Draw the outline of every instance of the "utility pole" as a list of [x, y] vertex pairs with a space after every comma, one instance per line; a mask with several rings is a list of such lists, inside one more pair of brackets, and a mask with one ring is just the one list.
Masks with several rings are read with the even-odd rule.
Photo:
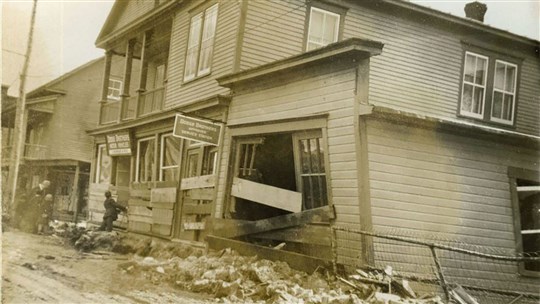
[[31, 54], [35, 20], [37, 5], [37, 0], [34, 0], [32, 9], [29, 33], [26, 51], [24, 58], [24, 62], [20, 77], [19, 95], [16, 106], [14, 133], [14, 138], [8, 175], [8, 189], [9, 193], [8, 204], [8, 211], [12, 221], [15, 219], [15, 214], [17, 206], [16, 196], [18, 175], [21, 156], [24, 147], [25, 137], [25, 126], [27, 122], [25, 105], [26, 101], [25, 86], [26, 78]]

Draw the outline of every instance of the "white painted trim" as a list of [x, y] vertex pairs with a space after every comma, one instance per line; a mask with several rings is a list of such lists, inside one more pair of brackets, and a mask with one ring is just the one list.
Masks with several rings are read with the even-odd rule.
[[518, 186], [516, 188], [518, 192], [540, 192], [540, 186]]
[[540, 234], [540, 229], [531, 229], [527, 230], [523, 230], [522, 229], [521, 234], [527, 235], [536, 234]]

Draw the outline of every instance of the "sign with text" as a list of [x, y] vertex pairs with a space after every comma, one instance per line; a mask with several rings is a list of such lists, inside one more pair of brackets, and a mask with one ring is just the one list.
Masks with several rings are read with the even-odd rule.
[[208, 121], [185, 116], [177, 113], [174, 127], [173, 134], [174, 136], [190, 140], [204, 143], [217, 146], [219, 145], [222, 124], [215, 123]]
[[106, 135], [106, 140], [108, 152], [109, 156], [127, 156], [132, 155], [132, 149], [130, 133], [127, 131], [123, 131], [115, 133]]

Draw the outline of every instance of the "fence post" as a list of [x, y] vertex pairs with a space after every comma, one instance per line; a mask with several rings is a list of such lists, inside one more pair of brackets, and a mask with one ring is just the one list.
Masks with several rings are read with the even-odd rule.
[[437, 270], [437, 276], [438, 276], [440, 280], [440, 284], [445, 294], [446, 300], [450, 302], [450, 297], [447, 283], [444, 276], [438, 255], [437, 255], [435, 247], [432, 245], [429, 247], [432, 253], [433, 257]]
[[331, 224], [331, 237], [332, 257], [332, 263], [334, 275], [337, 275], [337, 261], [338, 257], [337, 244], [337, 230]]

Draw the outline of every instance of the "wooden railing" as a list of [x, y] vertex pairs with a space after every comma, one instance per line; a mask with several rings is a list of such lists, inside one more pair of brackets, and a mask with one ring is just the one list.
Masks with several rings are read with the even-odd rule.
[[135, 118], [136, 114], [137, 102], [137, 96], [130, 96], [124, 98], [123, 102], [121, 119], [124, 120], [131, 119]]
[[111, 102], [105, 102], [101, 104], [100, 120], [100, 124], [104, 124], [111, 123], [118, 121], [119, 116], [120, 106], [121, 103], [118, 101], [115, 101]]
[[139, 98], [138, 111], [139, 116], [148, 114], [156, 112], [161, 110], [163, 105], [164, 97], [165, 87], [159, 87], [161, 88], [152, 89], [140, 94]]
[[[48, 150], [48, 146], [43, 145], [31, 144], [25, 144], [23, 157], [25, 159], [32, 160], [45, 159], [47, 155]], [[2, 147], [2, 163], [6, 164], [11, 160], [11, 156], [12, 146]]]

